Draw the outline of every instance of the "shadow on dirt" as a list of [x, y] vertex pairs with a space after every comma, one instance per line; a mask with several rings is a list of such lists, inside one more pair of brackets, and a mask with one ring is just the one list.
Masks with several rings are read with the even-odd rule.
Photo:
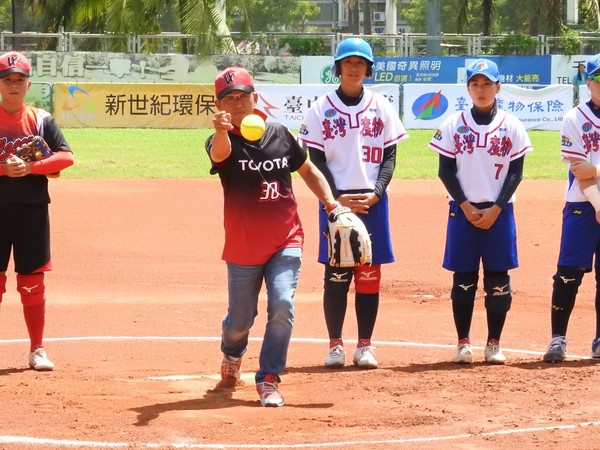
[[[200, 399], [192, 399], [142, 406], [130, 409], [138, 414], [135, 426], [148, 426], [150, 422], [156, 419], [163, 413], [174, 411], [182, 411], [207, 410], [240, 407], [262, 408], [257, 396], [256, 400], [246, 400], [234, 398], [233, 395], [237, 388], [245, 384], [239, 381], [240, 385], [233, 383], [229, 380], [221, 380], [213, 389], [209, 389]], [[333, 403], [290, 404], [286, 402], [285, 408], [329, 408], [333, 406]]]

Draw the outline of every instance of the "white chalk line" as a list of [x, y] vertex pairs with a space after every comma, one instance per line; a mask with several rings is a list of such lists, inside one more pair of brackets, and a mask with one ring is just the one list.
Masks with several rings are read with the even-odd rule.
[[0, 436], [0, 443], [8, 444], [49, 445], [64, 447], [121, 448], [125, 447], [142, 448], [171, 448], [194, 449], [290, 449], [323, 448], [372, 445], [393, 445], [417, 443], [429, 443], [474, 438], [482, 438], [539, 432], [573, 430], [575, 429], [600, 425], [600, 421], [584, 422], [576, 424], [518, 429], [509, 429], [478, 433], [470, 433], [453, 435], [382, 440], [333, 442], [290, 444], [192, 444], [162, 443], [136, 443], [114, 442], [82, 441], [34, 438], [28, 437]]
[[[569, 430], [600, 425], [600, 421], [594, 421], [567, 425], [562, 425], [517, 429], [513, 428], [488, 432], [451, 435], [383, 440], [356, 441], [286, 444], [195, 444], [173, 443], [135, 443], [49, 439], [20, 436], [0, 436], [0, 443], [79, 448], [124, 448], [128, 447], [141, 448], [171, 448], [194, 449], [282, 449], [329, 448], [347, 446], [382, 445], [393, 445], [428, 442], [430, 443], [463, 439], [500, 436], [538, 432]], [[86, 336], [80, 337], [45, 338], [46, 342], [92, 341], [157, 341], [161, 340], [174, 341], [220, 342], [221, 337], [179, 336]], [[456, 345], [393, 341], [373, 341], [372, 345], [441, 348], [454, 348]], [[328, 339], [304, 338], [292, 338], [291, 342], [318, 343], [329, 343]], [[508, 352], [535, 355], [541, 355], [545, 352], [503, 348], [503, 351]], [[29, 342], [29, 339], [12, 339], [8, 340], [0, 340], [0, 344], [7, 344]], [[567, 355], [579, 359], [591, 359], [587, 356]], [[262, 338], [249, 338], [250, 341], [262, 341]], [[484, 349], [474, 346], [475, 349]], [[156, 376], [149, 379], [157, 379]]]

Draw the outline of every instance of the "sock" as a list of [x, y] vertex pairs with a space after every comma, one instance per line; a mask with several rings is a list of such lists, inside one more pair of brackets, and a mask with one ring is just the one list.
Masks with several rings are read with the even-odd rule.
[[488, 310], [487, 314], [488, 334], [487, 341], [494, 340], [499, 341], [501, 336], [502, 331], [506, 320], [507, 313], [493, 313]]
[[342, 346], [343, 348], [343, 343], [342, 338], [333, 338], [335, 339], [330, 339], [329, 347], [332, 348], [338, 345]]
[[7, 278], [6, 274], [1, 274], [0, 277], [0, 304], [2, 301], [2, 297], [3, 295], [6, 291], [6, 284]]
[[359, 348], [371, 346], [371, 340], [369, 339], [360, 339], [360, 337], [357, 344], [357, 348]]
[[358, 333], [359, 339], [366, 339], [370, 340], [372, 336], [378, 312], [379, 300], [379, 293], [372, 294], [356, 293], [355, 298], [355, 306], [358, 328]]
[[45, 323], [45, 303], [31, 306], [23, 306], [23, 312], [31, 343], [30, 351], [33, 351], [37, 348], [42, 347], [43, 336]]

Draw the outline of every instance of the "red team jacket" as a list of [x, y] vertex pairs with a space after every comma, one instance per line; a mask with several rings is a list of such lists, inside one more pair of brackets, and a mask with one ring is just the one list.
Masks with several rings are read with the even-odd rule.
[[[53, 152], [62, 151], [71, 151], [60, 129], [49, 112], [26, 104], [18, 113], [8, 114], [0, 107], [0, 163], [4, 163], [17, 147], [27, 142], [36, 135], [43, 137], [50, 148]], [[29, 176], [14, 178], [0, 175], [0, 203], [50, 203], [50, 198], [48, 192], [48, 180], [46, 176]]]

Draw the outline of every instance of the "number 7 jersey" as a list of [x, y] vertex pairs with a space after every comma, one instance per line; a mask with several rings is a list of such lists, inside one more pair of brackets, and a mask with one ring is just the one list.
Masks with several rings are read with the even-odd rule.
[[[440, 154], [450, 158], [456, 159], [457, 171], [457, 177], [468, 201], [475, 203], [488, 202], [495, 202], [498, 198], [507, 175], [510, 162], [533, 150], [529, 137], [522, 123], [515, 117], [498, 108], [495, 119], [488, 125], [480, 125], [475, 122], [470, 111], [458, 112], [453, 114], [444, 121], [429, 143], [429, 147]], [[514, 194], [510, 201], [514, 201]]]
[[335, 92], [322, 96], [317, 100], [307, 114], [299, 132], [299, 138], [308, 146], [323, 151], [327, 161], [327, 166], [332, 175], [337, 189], [342, 191], [360, 189], [374, 189], [380, 169], [384, 148], [408, 138], [407, 132], [390, 102], [384, 96], [365, 89], [361, 102], [355, 106], [345, 106]]

